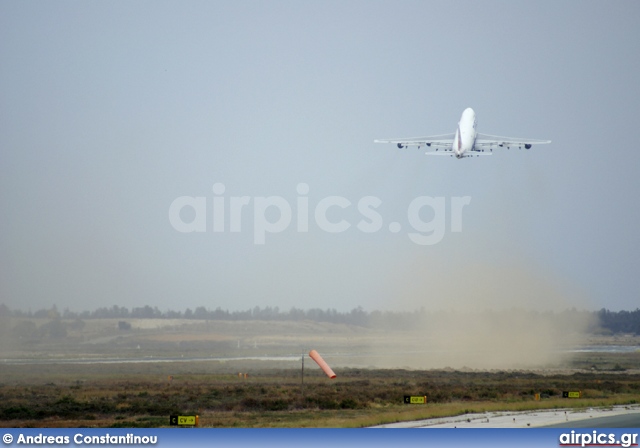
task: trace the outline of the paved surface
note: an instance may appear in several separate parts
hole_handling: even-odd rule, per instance
[[[640,405],[628,405],[602,408],[545,410],[520,412],[491,412],[476,414],[469,414],[457,416],[398,423],[376,426],[382,428],[505,428],[552,427],[640,427]]]
[[[598,428],[640,428],[640,412],[633,412],[633,413],[602,417],[591,418],[587,420],[583,420],[577,421],[572,424],[569,422],[547,426],[547,427],[558,428],[585,428],[589,427]]]

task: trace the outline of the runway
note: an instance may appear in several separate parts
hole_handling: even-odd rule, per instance
[[[640,428],[640,412],[634,412],[632,413],[595,418],[576,421],[572,425],[568,422],[546,426],[550,428]]]
[[[397,423],[377,426],[375,428],[522,428],[533,427],[572,428],[602,428],[606,427],[613,428],[640,428],[640,405],[627,405],[602,408],[542,410],[519,412],[492,412],[461,415],[457,416]]]

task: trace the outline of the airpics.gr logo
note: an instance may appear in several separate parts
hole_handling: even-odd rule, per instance
[[[211,200],[204,196],[181,196],[173,200],[169,207],[168,214],[170,225],[180,233],[202,233],[210,231],[217,233],[231,232],[238,233],[243,231],[243,221],[246,229],[247,214],[253,211],[253,243],[259,245],[266,244],[266,235],[280,233],[294,226],[296,231],[302,233],[308,233],[312,219],[316,228],[327,233],[342,233],[353,227],[363,233],[375,233],[385,229],[385,221],[379,211],[383,201],[375,196],[365,196],[354,202],[342,196],[327,196],[311,204],[308,196],[310,187],[304,183],[297,184],[297,195],[294,207],[283,196],[225,196],[226,186],[221,183],[214,183],[212,190],[214,195]],[[447,201],[445,197],[419,196],[410,201],[407,207],[406,218],[411,229],[406,236],[417,245],[435,245],[443,239],[447,226]],[[471,196],[455,197],[449,199],[450,232],[462,232],[462,211],[471,201]],[[388,231],[395,234],[402,230],[402,224],[396,220],[386,224]],[[357,217],[350,220],[348,216],[353,209],[357,210]],[[424,216],[433,216],[425,221]]]
[[[597,430],[587,433],[583,433],[573,430],[569,433],[564,433],[559,436],[559,446],[564,447],[572,446],[573,447],[579,446],[583,447],[588,446],[617,446],[625,448],[636,446],[638,445],[637,441],[638,433],[622,433],[619,437],[614,433],[610,433],[598,432]]]

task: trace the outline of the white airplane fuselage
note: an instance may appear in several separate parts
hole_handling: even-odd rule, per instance
[[[455,135],[452,145],[452,150],[454,153],[456,158],[463,158],[465,153],[473,150],[477,136],[476,127],[477,124],[476,115],[472,108],[467,108],[462,113]]]
[[[472,108],[466,108],[463,112],[454,133],[429,136],[379,140],[374,140],[374,143],[395,143],[399,149],[410,147],[420,147],[425,146],[433,150],[425,152],[425,155],[436,156],[447,156],[459,158],[475,157],[492,155],[494,149],[503,148],[508,149],[512,148],[529,149],[534,145],[552,143],[548,140],[524,139],[478,133],[476,114]]]

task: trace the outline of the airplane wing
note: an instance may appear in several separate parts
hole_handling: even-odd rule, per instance
[[[400,148],[412,146],[417,146],[418,148],[425,146],[437,149],[444,149],[451,148],[455,134],[444,134],[442,135],[438,135],[422,137],[402,138],[378,140],[374,140],[374,143],[394,143]]]
[[[470,157],[491,156],[494,154],[491,152],[484,152],[470,151],[466,151],[460,158]],[[431,151],[423,153],[427,156],[444,156],[455,157],[454,151],[436,152]]]
[[[485,156],[489,156],[493,154],[492,152],[486,152],[468,151],[463,154],[461,158],[474,157]],[[445,156],[454,157],[455,155],[453,151],[447,150],[443,152],[435,152],[431,151],[425,152],[425,155],[432,156]]]
[[[547,144],[552,142],[548,140],[524,139],[491,135],[478,133],[475,142],[475,149],[481,151],[487,149],[491,150],[499,148],[520,148],[530,149],[532,145],[541,144]]]

